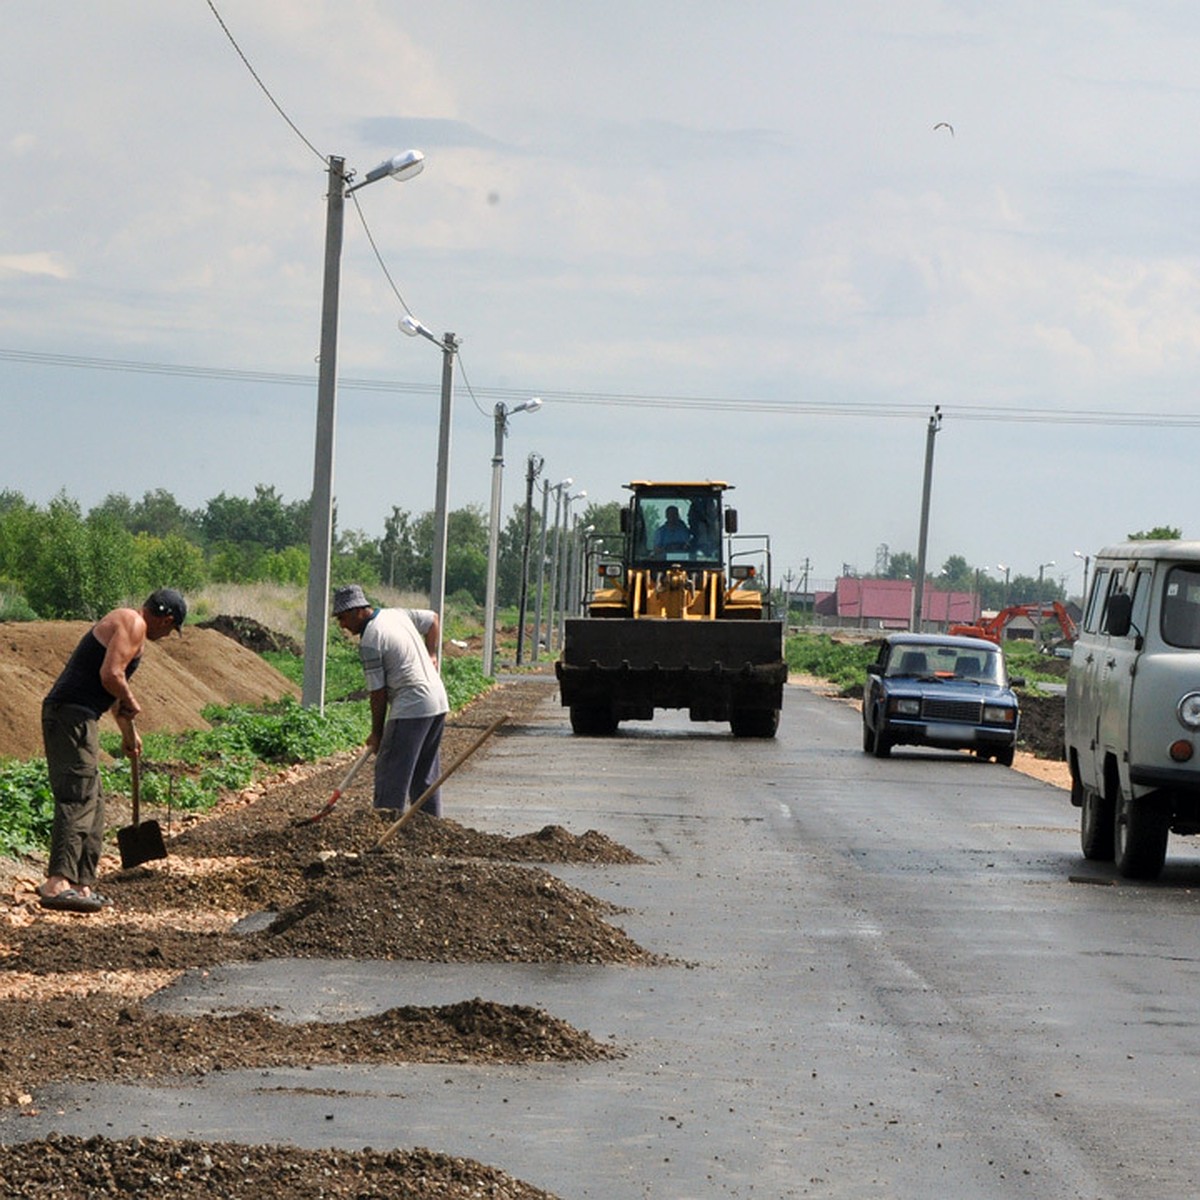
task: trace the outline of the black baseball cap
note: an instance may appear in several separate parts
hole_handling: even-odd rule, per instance
[[[186,618],[187,606],[183,597],[178,591],[168,588],[162,588],[155,591],[148,597],[145,606],[149,611],[159,616],[172,616],[174,624],[174,631],[180,632]]]

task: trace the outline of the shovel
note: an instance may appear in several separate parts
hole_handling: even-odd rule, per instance
[[[295,820],[293,824],[297,827],[315,824],[332,812],[337,803],[372,753],[366,748],[353,764],[345,776],[334,790],[330,798],[323,807],[313,815]]]
[[[132,787],[132,825],[118,829],[117,836],[122,868],[128,869],[152,860],[166,858],[167,854],[161,828],[157,821],[140,822],[140,754],[133,754],[130,759]]]

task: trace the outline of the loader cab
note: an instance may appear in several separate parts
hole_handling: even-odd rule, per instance
[[[627,485],[634,493],[629,505],[621,514],[621,530],[629,538],[631,567],[661,569],[664,565],[679,564],[689,569],[722,569],[722,535],[737,531],[736,511],[723,506],[724,483],[700,483],[650,484],[634,483]]]

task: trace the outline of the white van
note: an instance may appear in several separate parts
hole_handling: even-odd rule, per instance
[[[1094,860],[1114,860],[1123,877],[1149,879],[1157,876],[1163,867],[1169,833],[1200,833],[1200,632],[1200,541],[1147,541],[1126,543],[1103,549],[1098,555],[1079,635],[1072,650],[1065,705],[1065,747],[1072,780],[1071,802],[1081,809],[1081,840],[1084,856]]]

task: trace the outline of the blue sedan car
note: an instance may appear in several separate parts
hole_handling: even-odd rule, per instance
[[[1019,701],[1009,685],[1003,655],[998,645],[986,640],[966,637],[905,633],[885,638],[876,661],[868,665],[862,708],[863,751],[880,758],[887,757],[894,746],[905,745],[972,750],[977,757],[1011,767],[1019,728]]]

